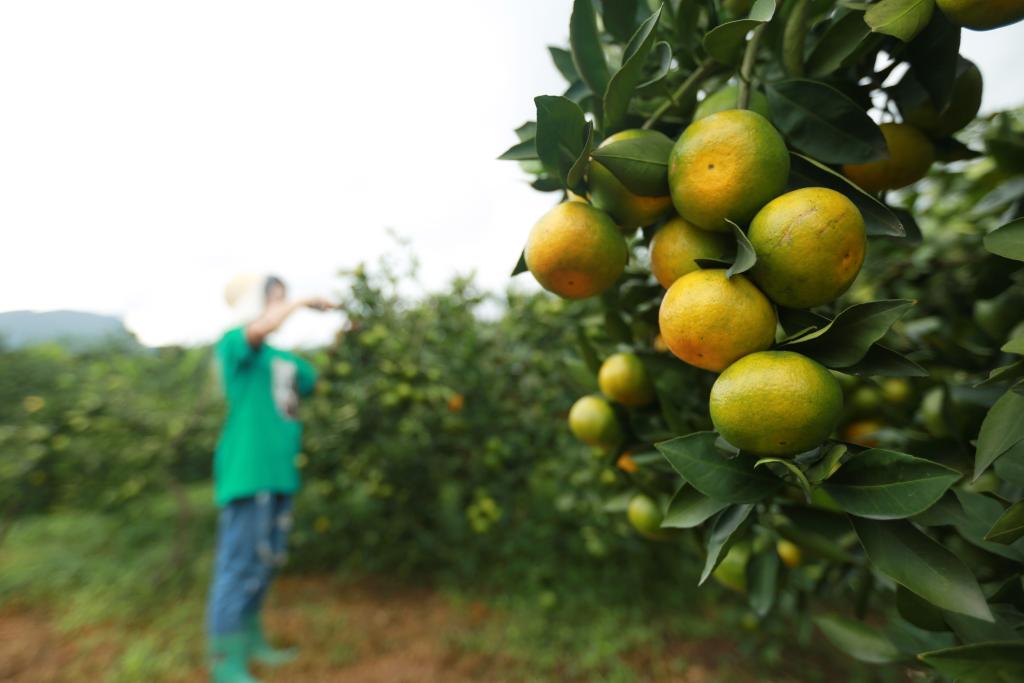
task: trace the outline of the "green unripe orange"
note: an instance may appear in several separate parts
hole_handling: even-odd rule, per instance
[[[810,358],[788,351],[764,351],[745,356],[728,367],[717,379],[710,393],[710,414],[717,431],[729,443],[743,451],[760,456],[790,456],[812,449],[825,441],[835,428],[842,412],[843,398],[839,384],[826,368]]]

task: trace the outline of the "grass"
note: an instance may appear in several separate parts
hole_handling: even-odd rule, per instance
[[[745,608],[718,592],[698,593],[691,584],[653,585],[648,595],[626,597],[607,588],[623,568],[607,567],[604,573],[565,568],[560,583],[535,589],[483,590],[464,585],[419,586],[324,575],[287,578],[273,594],[269,614],[277,631],[303,640],[305,667],[267,680],[337,680],[343,670],[347,681],[402,680],[404,670],[416,680],[601,681],[609,683],[656,681],[739,683],[758,680],[815,682],[895,680],[890,672],[858,668],[821,645],[770,638],[742,629]],[[113,683],[203,680],[203,623],[215,518],[209,488],[198,487],[187,492],[193,516],[183,554],[175,550],[176,508],[171,498],[158,499],[111,516],[72,510],[17,522],[0,548],[0,629],[5,617],[29,614],[39,629],[38,637],[20,631],[22,640],[50,650],[62,671],[6,675],[0,663],[0,678],[17,682],[98,680]]]

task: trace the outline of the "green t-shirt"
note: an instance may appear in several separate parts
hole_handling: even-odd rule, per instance
[[[215,500],[221,507],[235,499],[263,492],[294,493],[299,487],[299,475],[295,460],[301,445],[302,426],[297,417],[299,395],[309,395],[316,380],[316,372],[310,364],[295,355],[263,344],[254,350],[246,339],[243,328],[235,328],[226,333],[217,344],[215,351],[220,368],[228,409],[226,421],[217,446],[214,463]]]

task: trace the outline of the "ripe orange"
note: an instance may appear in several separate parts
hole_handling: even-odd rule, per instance
[[[572,407],[569,414],[569,424],[571,432],[581,441],[592,446],[602,448],[612,448],[618,445],[622,439],[622,431],[612,407],[603,399],[597,396],[583,396]]]
[[[863,164],[843,165],[843,173],[865,191],[876,193],[888,190],[900,189],[916,182],[925,176],[935,159],[936,150],[931,141],[917,128],[908,124],[885,123],[880,126],[889,151],[889,158]]]
[[[741,225],[747,224],[764,204],[783,192],[789,175],[790,158],[783,138],[767,119],[753,111],[733,109],[716,113],[694,122],[686,128],[672,149],[669,161],[669,184],[673,202],[679,215],[702,229],[730,232],[727,218]]]
[[[625,268],[628,253],[625,241],[615,224],[607,214],[585,203],[571,201],[559,204],[543,216],[532,229],[526,246],[525,257],[528,269],[545,289],[568,299],[581,299],[596,295],[613,285]]]
[[[465,401],[464,396],[458,393],[455,393],[448,398],[447,407],[450,412],[457,413],[463,409]]]
[[[639,470],[636,462],[632,459],[631,455],[628,451],[622,453],[616,462],[618,468],[628,473],[634,473]]]
[[[601,366],[598,375],[598,381],[601,391],[608,398],[625,406],[638,407],[651,403],[655,398],[654,387],[639,357],[631,353],[617,353],[607,358]]]
[[[717,91],[708,95],[696,108],[693,115],[694,121],[704,118],[718,112],[737,108],[738,102],[739,88],[738,84],[734,83],[725,86]],[[750,109],[766,118],[769,118],[769,106],[767,98],[762,92],[752,89],[750,99]]]
[[[936,0],[939,8],[953,24],[976,30],[988,30],[1015,23],[1024,18],[1024,0]]]
[[[710,411],[712,420],[719,434],[733,446],[759,456],[789,456],[809,450],[821,444],[833,432],[842,411],[843,397],[840,385],[827,369],[811,359],[790,351],[764,351],[746,356],[728,367],[717,379],[710,393]]]
[[[706,231],[698,228],[677,215],[671,219],[657,231],[650,243],[651,270],[660,284],[667,289],[679,278],[684,275],[699,269],[696,259],[723,259],[731,250],[731,242],[728,235]]]
[[[750,223],[749,238],[757,255],[757,261],[749,275],[776,304],[793,308],[808,308],[829,303],[846,291],[859,273],[864,260],[866,245],[865,223],[860,211],[845,195],[827,188],[803,188],[780,196],[764,207]]]
[[[777,322],[775,311],[770,300],[742,274],[727,279],[725,270],[713,269],[692,272],[677,280],[666,293],[659,310],[659,324],[662,336],[672,353],[691,365],[719,373],[738,359],[748,354],[769,348],[774,341]]]
[[[637,194],[628,189],[606,166],[595,159],[590,162],[587,179],[592,205],[608,213],[623,230],[633,230],[638,227],[652,224],[667,214],[673,204],[667,193],[660,196],[646,196]],[[648,136],[665,136],[655,131],[635,129],[616,133],[605,140],[597,149],[612,143],[623,140]]]
[[[876,434],[887,426],[882,422],[875,419],[863,419],[848,424],[842,431],[841,435],[844,441],[869,448],[876,448],[879,444]]]

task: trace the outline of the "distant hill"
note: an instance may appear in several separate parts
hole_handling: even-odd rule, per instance
[[[8,348],[19,348],[47,342],[57,342],[77,350],[89,348],[102,344],[111,344],[139,348],[140,344],[124,325],[122,320],[116,317],[76,311],[51,311],[45,312],[14,311],[0,313],[0,346]]]

